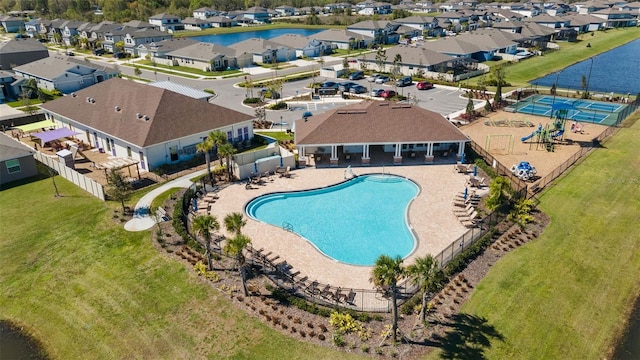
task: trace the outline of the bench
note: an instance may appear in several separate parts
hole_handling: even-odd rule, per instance
[[[164,221],[162,222],[171,220],[170,216],[167,214],[166,210],[162,207],[158,207],[157,211],[156,209],[156,214],[159,220]]]

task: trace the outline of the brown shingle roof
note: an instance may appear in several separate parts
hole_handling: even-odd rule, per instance
[[[316,116],[312,116],[306,121],[296,121],[295,141],[297,145],[355,144],[410,143],[441,142],[451,142],[468,141],[468,137],[447,120],[440,114],[413,105],[374,101],[366,101],[361,103],[350,105]]]
[[[199,133],[213,130],[252,119],[253,117],[236,111],[203,101],[191,98],[171,91],[117,78],[113,78],[77,92],[75,96],[66,96],[47,103],[41,107],[46,110],[63,116],[97,130],[141,147],[144,147]],[[138,113],[149,117],[148,121],[136,117]],[[87,102],[87,97],[95,99],[94,103]],[[116,105],[120,110],[116,111]]]

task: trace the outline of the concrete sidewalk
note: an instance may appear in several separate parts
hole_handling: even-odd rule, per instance
[[[124,225],[125,230],[132,231],[141,231],[148,230],[156,224],[155,220],[150,215],[150,209],[152,201],[159,195],[172,188],[178,187],[187,188],[194,183],[189,180],[192,178],[206,173],[207,169],[202,169],[168,182],[153,190],[146,194],[139,200],[134,209],[134,217]]]

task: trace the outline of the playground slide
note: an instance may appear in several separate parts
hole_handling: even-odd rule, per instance
[[[531,133],[531,134],[521,138],[521,141],[524,142],[530,139],[534,136],[538,134],[538,130],[535,131]]]
[[[552,136],[550,137],[556,139],[554,138],[561,137],[563,135],[564,131],[564,130],[561,129],[554,133],[549,136]]]

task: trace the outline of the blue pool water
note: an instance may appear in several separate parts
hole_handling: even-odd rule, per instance
[[[246,207],[247,214],[257,220],[279,227],[290,227],[291,230],[309,241],[324,254],[338,261],[356,265],[372,266],[380,254],[405,257],[411,253],[417,242],[408,226],[407,213],[409,204],[420,191],[416,184],[406,179],[390,175],[367,175],[357,177],[346,182],[326,188],[295,192],[268,194],[255,198]]]
[[[191,38],[201,42],[213,43],[224,46],[228,46],[251,38],[258,38],[269,39],[286,34],[296,34],[305,36],[309,36],[324,30],[320,29],[314,29],[281,28],[277,29],[244,32],[236,33],[220,34],[197,36]]]

